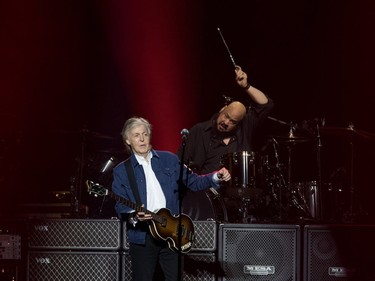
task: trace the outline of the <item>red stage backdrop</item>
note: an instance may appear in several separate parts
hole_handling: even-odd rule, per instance
[[[180,143],[180,132],[185,127],[189,127],[197,102],[195,87],[196,83],[192,74],[196,69],[194,39],[194,11],[191,3],[183,1],[164,0],[154,1],[124,1],[112,2],[109,10],[110,24],[109,29],[115,61],[125,90],[123,94],[127,96],[129,112],[129,116],[135,115],[147,118],[154,126],[152,142],[155,148],[176,151]]]

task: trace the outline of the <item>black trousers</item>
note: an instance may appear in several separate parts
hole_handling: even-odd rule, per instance
[[[171,281],[175,281],[179,280],[178,271],[178,253],[171,250],[166,242],[154,239],[149,232],[146,236],[146,241],[145,245],[142,245],[130,243],[129,249],[132,265],[132,275],[134,281],[157,281],[162,280]],[[155,273],[158,262],[162,270],[165,279],[161,279],[159,275],[155,277]],[[180,264],[183,265],[183,259]]]

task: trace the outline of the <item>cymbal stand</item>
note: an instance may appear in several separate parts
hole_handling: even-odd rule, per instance
[[[292,145],[295,145],[292,143],[291,145],[287,145],[288,155],[288,172],[287,183],[289,191],[291,191],[291,187],[292,169]],[[294,137],[294,127],[292,122],[290,122],[290,127],[288,137],[291,139],[295,138]]]
[[[281,164],[278,151],[278,143],[276,139],[274,138],[272,138],[272,142],[274,150],[276,163],[277,176],[278,182],[278,190],[279,196],[278,194],[279,208],[279,219],[281,222],[283,215],[282,216],[283,211],[283,208],[282,191],[283,188],[281,187],[285,186],[285,181],[282,172],[281,168]]]
[[[355,195],[355,166],[355,149],[354,145],[355,137],[355,133],[354,126],[352,122],[350,122],[348,127],[352,133],[351,132],[350,145],[350,165],[349,194],[350,197],[348,220],[349,223],[354,223],[356,218],[365,216],[369,215],[366,211],[361,208],[361,203],[357,197]]]
[[[350,149],[350,165],[349,192],[349,213],[348,218],[349,216],[349,222],[354,222],[354,134],[354,126],[352,122],[350,122],[349,125],[349,129],[352,131],[349,143]]]
[[[289,139],[293,139],[295,137],[294,132],[295,124],[294,126],[293,122],[288,123],[284,121],[280,120],[270,116],[268,116],[268,120],[269,119],[280,124],[289,126],[289,131],[288,135]],[[291,186],[291,166],[291,146],[288,145],[288,159],[287,184],[289,190]],[[278,144],[274,138],[272,138],[273,142],[275,142]],[[276,148],[274,148],[275,150],[276,152]],[[276,160],[278,160],[277,158]]]
[[[318,219],[318,220],[322,218],[322,209],[321,205],[322,191],[322,179],[321,158],[321,151],[322,145],[320,133],[320,128],[318,122],[316,125],[317,136],[316,134],[317,142],[317,149],[316,153],[317,159],[317,190],[313,191],[317,193],[315,198],[316,202],[314,202],[315,207],[316,217],[314,218]]]
[[[353,220],[354,214],[354,143],[352,139],[350,142],[350,151],[351,155],[350,160],[350,199],[350,207],[349,211],[350,219]],[[353,222],[352,220],[351,222]]]
[[[288,170],[287,185],[288,191],[287,189],[289,199],[290,199],[293,204],[294,207],[303,212],[304,215],[308,214],[308,210],[306,207],[306,202],[300,202],[300,200],[298,196],[298,192],[292,184],[292,172],[293,168],[292,163],[292,154],[293,148],[296,144],[296,142],[291,142],[287,144],[288,160]],[[289,139],[294,140],[296,137],[294,131],[296,127],[291,121],[289,127],[290,125],[289,133],[288,135]]]

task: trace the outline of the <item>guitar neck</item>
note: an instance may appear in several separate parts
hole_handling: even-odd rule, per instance
[[[143,212],[146,214],[151,214],[153,220],[159,222],[159,223],[163,223],[164,219],[160,216],[159,216],[155,213],[150,211],[139,205],[129,200],[122,197],[107,189],[107,195],[119,202],[133,209],[137,212]]]
[[[124,204],[125,205],[138,212],[143,212],[148,213],[148,210],[140,206],[133,202],[122,197],[107,189],[107,195],[108,195],[112,198],[119,202]]]
[[[88,192],[97,196],[108,196],[123,204],[137,212],[142,212],[146,214],[150,214],[153,220],[160,223],[164,223],[165,219],[157,214],[146,209],[142,206],[138,205],[127,199],[116,194],[112,191],[105,187],[97,183],[95,183],[87,179],[86,184],[88,188]]]

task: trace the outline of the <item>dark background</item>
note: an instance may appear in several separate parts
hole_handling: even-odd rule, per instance
[[[355,199],[355,212],[369,220],[373,217],[373,180],[375,129],[372,116],[374,103],[373,84],[375,5],[372,0],[307,0],[157,1],[32,1],[4,1],[0,2],[0,95],[0,183],[3,212],[12,215],[22,202],[56,202],[50,191],[69,191],[72,186],[71,179],[75,179],[74,188],[80,188],[79,180],[96,176],[111,155],[119,161],[125,158],[119,134],[124,120],[134,115],[144,116],[154,124],[153,144],[156,148],[176,151],[180,141],[180,130],[207,119],[224,104],[222,94],[243,99],[243,92],[236,88],[232,63],[216,28],[220,27],[236,63],[248,73],[251,84],[263,91],[275,101],[276,106],[271,116],[283,122],[268,121],[263,132],[264,137],[288,134],[290,122],[304,128],[324,119],[326,126],[335,128],[321,131],[321,161],[317,162],[317,142],[295,146],[293,152],[293,175],[296,182],[316,180],[318,162],[321,166],[324,184],[328,186],[336,180],[343,189],[346,207],[348,195]],[[281,145],[282,161],[287,161],[286,147]],[[347,130],[350,122],[361,134]],[[328,204],[337,197],[335,192],[327,197]],[[87,194],[83,191],[78,199],[85,203]]]

